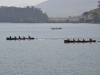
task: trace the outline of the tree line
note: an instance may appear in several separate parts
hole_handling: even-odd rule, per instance
[[[44,12],[39,8],[35,8],[34,6],[28,6],[21,8],[23,7],[14,7],[0,6],[0,22],[20,22],[24,23],[22,22],[26,23],[24,22],[29,23],[27,22],[32,23],[36,23],[47,22],[48,21],[48,17],[46,13],[42,13]]]
[[[81,15],[84,17],[80,18],[80,22],[84,22],[93,23],[100,23],[100,9],[98,8],[93,10],[92,10],[88,12],[85,12]]]

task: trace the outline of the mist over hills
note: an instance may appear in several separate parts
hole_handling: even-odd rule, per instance
[[[36,7],[40,8],[45,12],[46,12],[49,17],[61,17],[76,16],[81,15],[83,12],[91,10],[97,8],[98,2],[98,0],[50,0],[46,1],[35,6]]]

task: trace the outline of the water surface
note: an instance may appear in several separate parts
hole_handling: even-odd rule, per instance
[[[98,24],[76,24],[66,23],[62,24],[60,23],[52,24],[54,23],[49,24],[43,23],[33,23],[0,23],[0,75],[100,75],[100,44],[99,42],[93,43],[76,43],[64,44],[64,39],[70,38],[71,39],[75,38],[76,39],[88,39],[90,38],[95,39],[98,41],[100,41],[100,25]],[[26,40],[8,41],[7,42],[6,37],[11,36],[19,36],[24,37],[22,36],[28,37],[29,35],[37,39],[33,40]],[[51,30],[52,27],[60,27],[63,29],[59,30]]]

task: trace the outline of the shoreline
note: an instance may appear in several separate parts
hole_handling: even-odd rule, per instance
[[[80,24],[100,24],[100,23],[87,23],[75,22],[67,22],[70,23],[77,24],[75,23]],[[31,22],[0,22],[1,23],[33,23]],[[33,22],[36,23],[54,23],[52,24],[60,23],[60,22],[55,22],[57,23],[51,22]],[[66,22],[61,22],[62,23],[60,24],[64,23]]]

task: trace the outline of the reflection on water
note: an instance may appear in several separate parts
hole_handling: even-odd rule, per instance
[[[99,42],[95,43],[78,43],[64,44],[64,39],[68,39],[67,38],[71,39],[75,38],[75,39],[79,38],[80,39],[89,39],[90,37],[93,39],[100,40],[100,34],[99,36],[100,30],[100,25],[95,24],[91,25],[93,24],[21,24],[13,23],[9,24],[5,23],[1,23],[0,26],[0,68],[0,75],[100,75],[100,44]],[[26,37],[30,35],[31,36],[37,38],[34,40],[25,40],[7,41],[6,38],[7,37],[11,35],[12,36],[22,36],[20,37],[26,36]],[[58,30],[52,31],[51,28],[54,27],[59,27],[63,28],[62,30]]]

